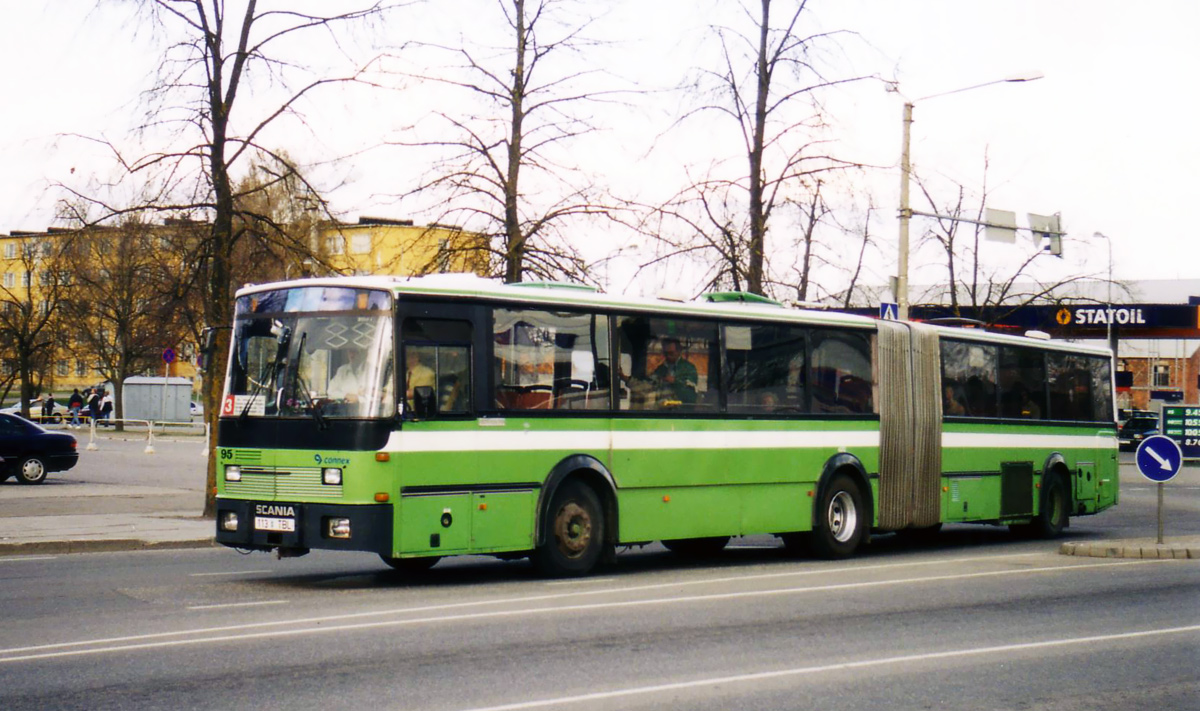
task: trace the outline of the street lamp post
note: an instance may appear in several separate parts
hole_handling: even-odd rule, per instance
[[[1111,239],[1106,235],[1100,232],[1094,232],[1094,238],[1101,238],[1105,240],[1108,248],[1108,270],[1106,306],[1107,310],[1107,326],[1106,335],[1110,348],[1116,357],[1117,345],[1114,340],[1112,311],[1113,307],[1112,291],[1113,277],[1113,255]]]
[[[912,214],[909,199],[909,186],[911,173],[910,150],[914,103],[930,99],[1002,83],[1015,83],[1033,81],[1043,77],[1042,72],[1031,72],[922,97],[918,99],[904,102],[902,125],[903,130],[901,164],[900,208],[899,213],[898,273],[896,281],[896,298],[898,305],[898,318],[906,321],[909,317],[909,290],[908,286],[910,245],[909,240],[909,224]]]

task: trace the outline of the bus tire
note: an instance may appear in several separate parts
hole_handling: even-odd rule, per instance
[[[593,569],[600,559],[604,549],[605,529],[602,506],[595,492],[577,479],[568,479],[558,486],[542,519],[544,528],[541,544],[533,552],[531,558],[538,572],[548,577],[568,577],[585,575]]]
[[[687,558],[702,558],[714,556],[719,553],[726,547],[730,540],[730,536],[719,536],[687,539],[662,540],[662,544],[670,551],[679,556]]]
[[[865,536],[867,527],[867,513],[860,488],[852,478],[843,473],[838,473],[831,478],[823,489],[814,521],[814,527],[808,539],[812,554],[827,559],[841,559],[853,555]]]
[[[433,556],[410,558],[396,558],[382,554],[380,554],[381,560],[395,570],[408,574],[418,574],[423,573],[429,570],[433,567],[441,560],[441,556]]]
[[[1029,524],[1019,524],[1010,526],[1010,530],[1023,537],[1049,539],[1059,537],[1067,526],[1070,508],[1069,496],[1064,478],[1058,471],[1052,471],[1043,476],[1038,514]]]

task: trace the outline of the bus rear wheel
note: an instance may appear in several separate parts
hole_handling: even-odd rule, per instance
[[[605,536],[605,525],[600,501],[592,489],[577,480],[567,480],[558,487],[543,518],[542,543],[533,551],[532,560],[539,573],[551,577],[565,577],[585,575],[595,567],[603,551]]]
[[[814,555],[828,559],[839,559],[851,556],[861,543],[866,533],[867,517],[860,488],[853,479],[844,474],[835,474],[824,488],[816,513],[813,531],[806,539]]]
[[[662,544],[671,552],[686,558],[701,558],[713,556],[719,553],[726,547],[730,540],[730,536],[719,536],[688,539],[663,540]]]
[[[1057,472],[1051,472],[1043,476],[1039,509],[1039,513],[1030,523],[1011,525],[1010,530],[1020,536],[1045,539],[1059,537],[1067,526],[1070,506],[1069,497],[1064,477]]]

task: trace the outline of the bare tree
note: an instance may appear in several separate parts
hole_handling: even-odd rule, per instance
[[[854,295],[855,290],[859,283],[864,265],[867,251],[873,244],[871,228],[873,213],[877,210],[872,202],[867,208],[861,222],[861,226],[853,231],[858,241],[857,258],[847,287],[842,296],[841,303],[843,308],[850,308]]]
[[[1056,258],[1039,248],[1028,249],[1023,255],[1015,246],[1011,252],[1016,261],[1004,260],[1000,263],[985,257],[983,247],[985,240],[985,205],[988,196],[987,179],[989,161],[985,152],[983,167],[982,190],[976,203],[962,184],[954,183],[944,192],[953,196],[939,202],[929,181],[914,175],[915,182],[936,216],[919,244],[937,244],[946,274],[945,288],[939,287],[930,295],[949,302],[951,314],[956,317],[969,317],[989,325],[1001,322],[1029,304],[1056,302],[1066,297],[1064,288],[1082,280],[1094,278],[1094,274],[1075,274],[1049,279],[1040,278],[1034,266]]]
[[[492,237],[492,244],[476,245],[464,241],[462,249],[487,248],[496,272],[507,282],[518,282],[530,273],[542,278],[567,277],[588,280],[586,261],[562,233],[564,225],[580,217],[610,214],[590,180],[572,163],[568,151],[574,140],[596,129],[583,115],[588,105],[613,99],[614,91],[590,87],[598,71],[580,66],[579,56],[597,44],[585,36],[592,20],[585,12],[592,7],[580,0],[495,0],[508,42],[498,48],[482,44],[451,46],[428,44],[424,47],[451,58],[437,71],[412,72],[417,78],[454,88],[481,107],[475,113],[434,112],[445,133],[434,139],[397,143],[434,149],[439,155],[429,176],[411,194],[432,195],[446,205],[437,221],[451,223]]]
[[[70,236],[57,230],[50,234],[13,234],[24,239],[8,243],[14,248],[14,262],[10,262],[9,267],[0,286],[0,341],[6,361],[7,377],[19,381],[21,412],[27,419],[30,414],[30,401],[38,394],[52,363],[57,346],[61,344],[59,333],[60,309],[64,295],[67,276],[60,263],[61,252],[70,243]]]
[[[801,28],[809,13],[807,0],[789,4],[780,23],[772,16],[775,0],[746,0],[738,7],[751,31],[719,26],[711,28],[720,47],[721,67],[701,70],[696,91],[710,101],[687,113],[681,121],[712,112],[729,120],[741,141],[746,171],[721,173],[719,165],[675,195],[661,210],[668,222],[685,216],[681,238],[666,241],[667,253],[715,253],[722,267],[713,275],[717,282],[764,295],[767,284],[767,237],[776,209],[787,204],[799,208],[795,215],[810,254],[817,207],[821,205],[819,175],[855,165],[825,152],[827,126],[820,96],[824,89],[863,78],[827,75],[819,53],[828,46],[833,46],[838,32],[805,33]],[[806,258],[800,271],[807,276],[810,264]]]
[[[179,269],[160,271],[159,267],[163,262],[162,231],[133,216],[126,216],[117,227],[109,228],[91,228],[77,232],[63,255],[63,266],[71,275],[70,296],[62,301],[63,316],[72,324],[71,332],[76,346],[94,361],[96,370],[111,384],[118,429],[122,429],[124,380],[131,376],[146,373],[157,363],[164,347],[179,345],[181,332],[174,307],[162,294],[171,287],[159,281]]]
[[[142,204],[119,208],[87,195],[103,209],[102,219],[148,209],[187,218],[205,226],[204,234],[191,230],[193,280],[205,325],[224,326],[231,322],[237,246],[253,230],[269,230],[280,243],[294,243],[290,235],[273,230],[272,222],[253,212],[239,210],[239,199],[245,204],[246,193],[239,194],[236,176],[249,161],[266,157],[289,167],[279,179],[295,180],[314,188],[292,163],[262,144],[263,134],[286,119],[304,123],[299,107],[320,86],[359,79],[363,66],[335,78],[309,68],[298,54],[312,51],[312,43],[327,38],[341,51],[337,32],[346,25],[378,19],[395,5],[365,1],[351,8],[339,2],[339,11],[327,14],[303,12],[290,2],[245,0],[234,13],[227,13],[225,0],[131,0],[138,3],[155,28],[169,39],[158,78],[148,94],[148,115],[142,131],[149,138],[165,134],[171,147],[130,160],[114,147],[114,153],[130,174],[143,176],[145,183],[162,186]],[[228,340],[228,332],[221,332],[212,369],[203,386],[206,416],[215,431],[221,376]],[[210,453],[204,515],[215,515],[215,459]],[[178,147],[179,138],[193,137],[194,144]],[[256,92],[259,103],[247,103]]]

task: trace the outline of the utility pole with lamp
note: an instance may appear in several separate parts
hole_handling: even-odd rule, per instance
[[[910,206],[909,189],[911,170],[911,129],[914,105],[919,102],[952,94],[960,93],[1000,83],[1016,83],[1033,81],[1041,78],[1045,75],[1040,72],[1031,72],[923,97],[905,102],[903,110],[900,201],[899,220],[898,273],[896,280],[895,297],[898,304],[898,315],[900,320],[907,320],[909,316],[909,223],[914,213]],[[892,83],[891,90],[899,93],[897,86]]]

